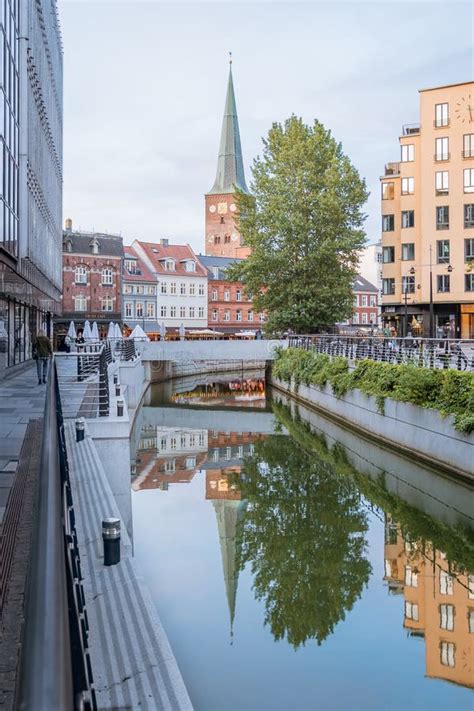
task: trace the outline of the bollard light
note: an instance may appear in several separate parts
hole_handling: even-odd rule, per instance
[[[76,435],[76,442],[80,442],[84,440],[85,436],[85,422],[84,418],[79,418],[75,421]]]
[[[121,523],[120,519],[111,517],[103,520],[102,523],[102,534],[104,550],[104,565],[109,566],[114,565],[120,562],[120,550],[121,528]]]
[[[118,399],[117,402],[117,415],[118,417],[122,417],[124,413],[124,400],[122,399]]]
[[[115,393],[117,397],[120,396],[121,392],[121,389],[120,384],[116,384],[115,389]]]

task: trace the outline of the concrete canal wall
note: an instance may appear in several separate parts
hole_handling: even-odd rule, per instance
[[[448,473],[466,481],[474,482],[474,433],[466,434],[458,432],[454,429],[452,416],[443,417],[436,411],[417,407],[411,404],[385,399],[384,415],[378,411],[376,398],[364,394],[358,391],[351,391],[341,398],[336,397],[329,383],[324,389],[311,385],[288,383],[272,377],[270,382],[275,388],[291,395],[299,402],[316,409],[326,416],[367,436],[374,438],[380,443],[410,456],[427,465],[434,464]]]

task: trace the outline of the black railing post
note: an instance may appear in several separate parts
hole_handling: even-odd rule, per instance
[[[109,415],[109,395],[108,372],[108,367],[104,350],[103,350],[99,357],[99,377],[98,381],[99,393],[99,417],[104,417]]]

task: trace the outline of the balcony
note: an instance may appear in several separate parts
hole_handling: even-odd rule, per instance
[[[400,171],[400,163],[398,162],[390,162],[392,163],[387,163],[385,166],[385,176],[392,176],[399,175]]]
[[[406,124],[402,126],[402,135],[405,136],[411,135],[415,135],[420,133],[420,125],[419,123],[417,124]]]

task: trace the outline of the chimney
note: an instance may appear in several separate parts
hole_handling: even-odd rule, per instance
[[[160,245],[163,246],[169,246],[169,239],[167,238],[161,238],[160,241]]]
[[[68,234],[72,233],[72,219],[68,218],[65,221],[65,230]]]

